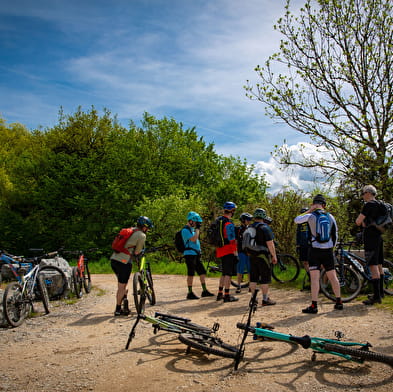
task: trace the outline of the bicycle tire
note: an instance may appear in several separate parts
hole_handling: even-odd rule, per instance
[[[176,316],[174,316],[167,314],[160,314],[160,315],[156,317],[162,320],[176,325],[184,329],[184,332],[188,331],[186,330],[191,330],[205,334],[210,334],[212,333],[212,329],[186,320],[180,319]]]
[[[147,270],[146,273],[146,280],[147,282],[145,290],[146,292],[146,296],[149,302],[152,306],[156,304],[156,297],[153,285],[153,281],[152,276],[149,270]]]
[[[214,336],[201,334],[196,333],[185,333],[179,334],[178,339],[184,344],[207,353],[219,356],[226,358],[230,358],[235,359],[238,354],[238,348],[225,343],[220,339]]]
[[[293,256],[289,254],[277,254],[277,260],[278,258],[277,264],[272,266],[272,275],[275,280],[280,283],[286,283],[291,282],[296,280],[299,275],[300,271],[300,266],[298,260]]]
[[[392,262],[388,260],[384,260],[382,267],[383,267],[384,271],[384,280],[383,289],[385,294],[389,295],[393,295],[393,264]]]
[[[83,294],[83,281],[79,274],[78,268],[76,267],[72,267],[72,281],[75,294],[78,299],[82,298]]]
[[[49,299],[49,295],[46,286],[45,281],[43,275],[38,274],[37,277],[37,287],[40,294],[41,298],[44,308],[46,314],[49,314],[50,312]]]
[[[4,315],[8,323],[13,327],[17,327],[22,324],[24,320],[27,316],[30,310],[29,304],[24,300],[22,292],[23,288],[18,282],[10,282],[7,286],[4,292],[3,301],[3,307]]]
[[[64,272],[59,268],[53,265],[46,265],[42,267],[40,267],[38,275],[39,274],[44,274],[45,278],[45,284],[47,288],[49,297],[50,299],[59,298],[57,297],[64,298],[68,291],[68,281],[66,276]],[[58,292],[56,292],[56,294],[51,295],[51,290],[48,290],[48,287],[51,287],[53,284],[53,280],[54,279],[49,276],[45,276],[45,272],[49,272],[50,271],[57,273],[55,274],[60,276],[59,280],[60,280],[58,284],[57,285],[59,288]]]
[[[143,281],[141,273],[138,271],[139,272],[135,272],[133,279],[133,293],[135,308],[136,308],[137,314],[143,314],[145,307],[146,296],[145,291],[145,285]]]
[[[370,361],[384,363],[393,366],[393,356],[385,355],[387,354],[377,353],[369,350],[357,349],[347,346],[343,346],[338,344],[330,343],[324,343],[324,349],[328,351],[337,352],[337,353],[349,355],[354,358],[359,359],[363,361],[367,360]]]
[[[87,294],[91,292],[92,284],[91,279],[91,275],[89,270],[88,263],[85,261],[83,273],[83,284],[85,291]]]
[[[237,288],[248,288],[249,286],[249,281],[243,282],[239,285],[237,282],[238,281],[231,280],[231,285]]]
[[[351,268],[346,265],[342,266],[336,265],[335,267],[338,280],[340,284],[340,290],[342,302],[346,303],[351,301],[356,298],[359,294],[362,288],[362,284],[358,273]],[[325,270],[322,270],[320,278],[320,289],[323,294],[330,300],[335,301],[336,299],[329,280],[327,278]],[[341,273],[341,268],[343,268],[344,273]]]

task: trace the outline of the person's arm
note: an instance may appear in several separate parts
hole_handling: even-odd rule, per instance
[[[269,250],[271,257],[273,265],[277,263],[277,257],[274,242],[274,240],[269,240],[271,241],[266,241],[266,244]]]
[[[366,217],[364,214],[360,213],[356,219],[355,222],[357,226],[363,226],[363,227],[365,226],[365,222],[364,221]]]

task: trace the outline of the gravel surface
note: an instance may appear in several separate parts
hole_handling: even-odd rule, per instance
[[[69,306],[61,301],[52,302],[51,314],[43,315],[42,305],[38,304],[39,315],[27,320],[18,328],[0,328],[1,365],[0,370],[0,391],[137,391],[191,391],[196,392],[261,390],[265,392],[290,391],[393,391],[393,369],[387,365],[375,363],[356,364],[330,355],[317,354],[316,360],[312,362],[312,352],[286,343],[253,341],[251,337],[247,340],[244,358],[237,371],[233,371],[233,361],[193,350],[187,354],[184,345],[179,342],[176,335],[163,332],[154,333],[151,325],[141,321],[129,349],[125,350],[128,335],[135,318],[135,311],[128,317],[113,317],[116,283],[113,275],[93,275],[93,291]],[[271,296],[278,305],[258,308],[253,320],[269,322],[280,332],[334,338],[334,331],[341,330],[345,335],[345,339],[372,343],[374,351],[393,355],[393,314],[373,307],[367,307],[356,301],[346,305],[343,311],[334,311],[332,303],[322,297],[318,315],[303,315],[300,310],[309,303],[309,293],[271,289]],[[238,296],[240,301],[232,303],[217,302],[215,297],[187,301],[185,276],[154,276],[157,304],[153,307],[146,306],[146,313],[151,314],[158,311],[189,317],[196,323],[211,327],[216,322],[220,323],[219,336],[228,343],[235,345],[239,343],[240,333],[235,324],[244,320],[250,296],[246,289]],[[219,278],[208,278],[208,287],[215,294]],[[195,284],[195,293],[200,295],[200,286]]]

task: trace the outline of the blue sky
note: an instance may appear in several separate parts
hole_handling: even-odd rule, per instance
[[[285,140],[292,146],[304,140],[301,135],[265,116],[263,104],[247,99],[243,87],[247,80],[258,81],[253,69],[258,64],[263,64],[269,55],[277,51],[280,37],[273,29],[273,25],[284,12],[285,0],[114,0],[110,1],[98,0],[2,0],[0,4],[0,114],[8,123],[19,122],[31,129],[51,127],[57,123],[60,106],[68,114],[74,113],[78,106],[87,111],[92,105],[100,111],[107,107],[126,127],[131,119],[138,124],[144,111],[158,117],[171,117],[189,127],[196,127],[196,131],[208,142],[214,142],[217,153],[245,158],[250,163],[258,164],[261,171],[277,169],[270,157],[270,152]],[[291,173],[280,177],[278,184],[291,177],[292,183],[298,181],[298,174]],[[302,4],[302,0],[293,0],[294,4]]]

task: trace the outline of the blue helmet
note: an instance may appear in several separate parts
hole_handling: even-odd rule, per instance
[[[224,203],[223,208],[226,211],[232,211],[236,209],[237,208],[236,204],[230,201],[228,201]]]
[[[150,229],[152,229],[154,227],[153,223],[148,217],[144,216],[139,216],[137,220],[137,226],[140,227],[146,227]]]
[[[199,214],[193,211],[190,211],[187,216],[187,221],[188,221],[192,220],[191,221],[203,223],[201,222],[203,221]]]

